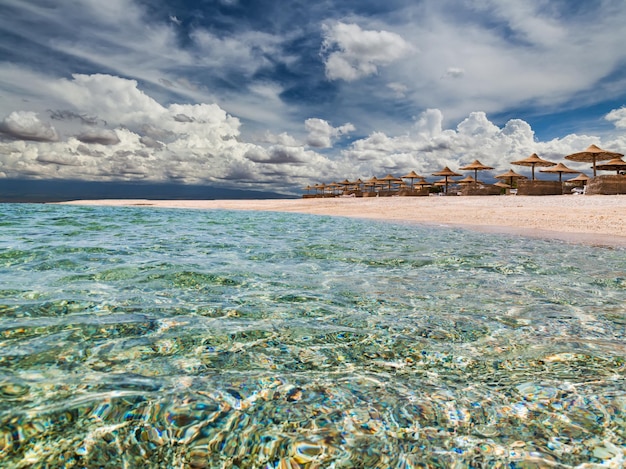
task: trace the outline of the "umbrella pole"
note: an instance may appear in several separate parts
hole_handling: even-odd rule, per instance
[[[535,170],[535,165],[533,165],[535,164],[531,165],[532,177],[533,182],[535,178],[534,168]]]
[[[596,158],[594,154],[593,159],[593,174],[595,178],[596,176]]]

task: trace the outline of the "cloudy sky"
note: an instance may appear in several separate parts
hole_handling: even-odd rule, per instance
[[[503,172],[511,168],[510,162],[536,153],[554,162],[593,143],[623,153],[626,148],[626,2],[619,0],[289,0],[0,0],[0,177],[62,180],[178,182],[228,188],[267,190],[297,195],[305,184],[415,172],[429,176],[446,164],[455,170],[477,158]],[[565,162],[569,167],[588,170],[588,165]]]

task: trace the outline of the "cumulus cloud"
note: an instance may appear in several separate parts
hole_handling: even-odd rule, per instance
[[[306,143],[310,146],[320,148],[329,148],[333,145],[333,140],[342,135],[344,135],[355,130],[355,128],[350,122],[338,127],[333,127],[325,120],[317,118],[310,118],[305,121],[305,126],[308,132],[307,140]]]
[[[275,144],[286,146],[300,146],[301,144],[297,139],[285,132],[275,135],[268,131],[266,131],[259,141],[264,143]]]
[[[605,118],[607,120],[613,122],[616,127],[622,129],[626,129],[626,107],[621,107],[621,108],[613,110],[606,115]]]
[[[406,135],[390,136],[382,132],[374,132],[365,138],[354,141],[342,154],[341,168],[347,168],[349,178],[376,176],[413,170],[427,177],[444,166],[448,166],[454,170],[470,163],[475,159],[495,168],[487,177],[512,169],[523,174],[528,173],[527,168],[511,166],[511,162],[536,153],[548,160],[562,162],[565,155],[582,150],[592,143],[600,144],[599,137],[574,134],[544,142],[538,141],[530,125],[521,119],[511,119],[502,127],[495,125],[484,112],[472,112],[453,129],[443,129],[442,124],[444,117],[439,109],[429,109],[416,118],[412,131]],[[567,165],[573,169],[589,172],[589,165],[567,161]],[[619,143],[614,140],[607,140],[601,145],[609,149],[618,147]],[[621,115],[618,109],[613,115]]]
[[[115,131],[108,129],[88,128],[75,137],[79,140],[84,143],[91,143],[105,145],[114,145],[120,143],[120,140]]]
[[[325,64],[327,78],[331,80],[339,80],[352,81],[377,73],[380,66],[388,65],[410,53],[414,48],[398,34],[386,31],[363,30],[356,24],[348,24],[340,22],[323,26],[323,33],[322,54]]]
[[[513,118],[503,125],[495,125],[485,112],[470,112],[454,126],[446,129],[444,112],[437,108],[430,108],[419,114],[404,130],[395,135],[378,130],[326,155],[319,152],[332,147],[336,140],[356,130],[350,122],[336,127],[323,119],[311,118],[304,121],[305,138],[299,139],[285,132],[278,134],[267,132],[256,142],[249,142],[240,134],[241,122],[216,104],[194,104],[174,103],[164,106],[140,89],[137,82],[107,75],[89,76],[76,75],[72,80],[60,80],[52,85],[59,101],[65,100],[64,114],[48,117],[55,122],[73,122],[78,128],[61,139],[50,123],[32,112],[16,111],[2,121],[2,129],[11,128],[11,138],[0,141],[0,171],[9,177],[72,178],[91,180],[125,180],[178,181],[190,183],[227,183],[232,187],[295,191],[309,183],[382,176],[390,172],[396,175],[414,170],[427,176],[446,165],[455,170],[477,159],[496,168],[492,174],[509,169],[510,162],[536,153],[547,159],[558,161],[565,155],[586,148],[591,142],[612,150],[623,148],[626,143],[624,136],[602,141],[598,136],[570,135],[548,141],[538,141],[531,126],[523,120]],[[622,107],[607,114],[606,118],[618,127],[625,125],[626,113]],[[85,126],[84,121],[74,116],[90,116],[102,126]],[[586,170],[589,165],[568,163],[571,168]],[[515,167],[516,171],[524,173],[527,169]]]
[[[0,123],[0,133],[10,138],[29,140],[33,141],[52,142],[58,140],[58,136],[56,130],[51,124],[41,121],[36,112],[22,111],[14,111],[6,117]]]

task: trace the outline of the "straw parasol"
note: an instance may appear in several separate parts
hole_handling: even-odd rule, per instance
[[[416,171],[412,171],[409,173],[401,177],[403,179],[410,179],[410,189],[413,190],[413,181],[416,179],[424,178],[421,176],[414,172]]]
[[[335,192],[337,189],[345,185],[343,183],[332,182],[328,184],[327,183],[326,188],[329,188],[331,195],[336,195]]]
[[[459,174],[449,169],[447,165],[441,170],[437,172],[431,174],[437,176],[443,176],[445,179],[445,191],[447,195],[448,189],[448,178],[451,177],[457,177],[462,175],[460,174]]]
[[[592,144],[586,150],[581,152],[575,153],[565,156],[565,159],[578,162],[593,162],[593,172],[594,178],[596,175],[596,162],[599,161],[611,160],[611,159],[624,157],[624,155],[619,153],[607,151],[600,148]]]
[[[393,175],[389,174],[388,174],[384,177],[379,179],[379,181],[386,181],[388,184],[388,189],[390,192],[391,188],[391,184],[393,183],[397,183],[402,182],[402,179],[394,177]]]
[[[579,175],[575,177],[568,180],[567,182],[581,182],[584,186],[589,179],[589,177],[583,173],[580,173]]]
[[[365,186],[370,187],[370,192],[374,192],[376,190],[376,186],[380,184],[379,180],[375,177],[377,176],[373,176],[373,177],[366,181]]]
[[[457,181],[455,181],[459,184],[469,184],[477,182],[471,175],[469,175],[464,178]]]
[[[545,172],[558,173],[559,175],[559,182],[562,182],[562,174],[564,173],[575,174],[579,172],[579,171],[568,168],[568,167],[561,163],[559,163],[555,165],[546,169],[540,170],[540,172]]]
[[[618,175],[621,170],[626,170],[626,162],[619,158],[614,158],[606,163],[596,166],[597,169],[604,170],[615,170]]]
[[[511,185],[503,182],[498,181],[500,182],[498,182],[494,184],[495,186],[507,189],[511,188]]]
[[[556,163],[541,159],[535,152],[532,155],[522,160],[510,163],[512,164],[524,166],[531,166],[531,172],[532,176],[531,180],[535,180],[535,166],[547,167],[556,165]]]
[[[478,181],[477,176],[477,172],[483,170],[491,170],[495,168],[488,166],[487,166],[481,163],[477,158],[474,162],[469,165],[468,165],[459,169],[464,171],[469,170],[473,170],[474,172],[474,178],[477,183]]]
[[[510,169],[509,170],[509,171],[505,173],[495,176],[495,178],[500,179],[508,179],[509,181],[509,185],[511,186],[513,185],[513,181],[517,179],[527,179],[527,177],[523,175],[517,173]]]

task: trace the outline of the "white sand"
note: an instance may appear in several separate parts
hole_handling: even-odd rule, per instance
[[[463,227],[481,231],[514,233],[526,236],[536,236],[589,244],[626,246],[626,195],[603,196],[565,195],[561,196],[505,196],[407,197],[251,200],[202,200],[198,201],[180,200],[87,200],[66,202],[72,204],[120,206],[149,206],[173,208],[244,210],[291,212],[364,218],[404,222],[414,222]]]

